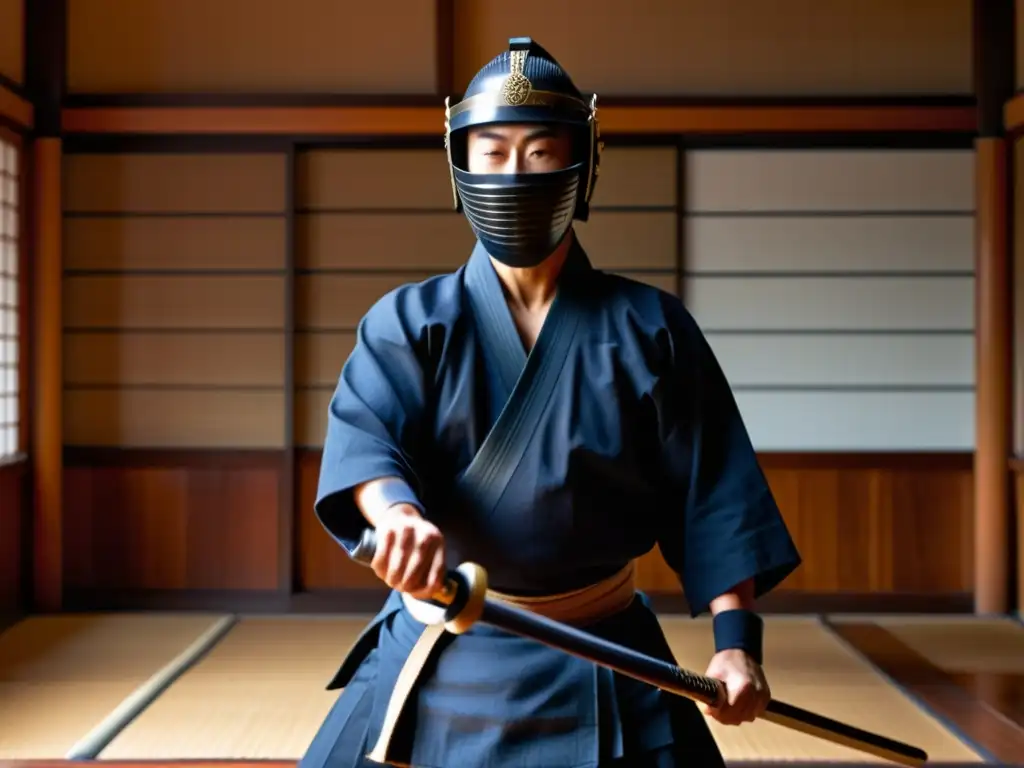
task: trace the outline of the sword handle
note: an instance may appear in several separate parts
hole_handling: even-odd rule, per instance
[[[486,598],[487,586],[487,572],[481,567],[471,563],[466,563],[455,570],[449,570],[445,575],[444,582],[440,589],[431,595],[430,601],[445,609],[445,624],[448,631],[457,634],[465,632],[480,618]],[[367,527],[362,533],[359,541],[350,553],[350,557],[359,564],[370,567],[377,551],[377,538],[375,529]]]
[[[715,678],[699,675],[677,666],[674,671],[678,688],[677,693],[682,693],[690,698],[695,698],[713,708],[718,708],[727,701],[727,692],[723,682]]]
[[[376,531],[372,528],[366,528],[362,533],[359,541],[350,554],[351,558],[361,565],[369,567],[376,553],[377,543]]]

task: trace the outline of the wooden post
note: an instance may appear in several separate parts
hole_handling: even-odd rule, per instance
[[[1003,107],[1014,91],[1015,67],[1014,36],[1015,0],[974,0],[974,75],[979,117],[979,134],[976,140],[975,343],[976,369],[976,436],[974,480],[975,536],[974,558],[976,614],[1002,614],[1010,610],[1010,512],[1011,504],[1009,460],[1012,449],[1012,282],[1009,223],[1010,197],[1009,147],[1004,128]]]
[[[62,306],[62,166],[61,111],[65,77],[66,0],[37,0],[27,5],[27,87],[35,107],[36,131],[31,153],[31,178],[32,340],[32,411],[31,452],[33,471],[33,608],[38,611],[58,611],[62,606],[63,578],[63,531]]]

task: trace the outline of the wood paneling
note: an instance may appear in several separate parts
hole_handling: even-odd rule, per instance
[[[24,80],[25,38],[25,0],[0,0],[0,76],[20,85]]]
[[[97,451],[68,451],[65,474],[64,521],[66,542],[64,588],[69,591],[204,590],[275,590],[278,585],[278,541],[279,487],[283,460],[281,452],[216,452]]]
[[[0,127],[4,123],[9,123],[19,129],[27,130],[32,128],[34,123],[34,108],[28,100],[16,94],[0,82]]]
[[[70,0],[68,7],[68,90],[75,93],[296,92],[345,93],[434,93],[436,84],[435,61],[434,2],[387,0],[357,6],[335,0],[218,0],[212,4],[203,0]]]
[[[1016,535],[1015,541],[1011,540],[1007,541],[1007,547],[1015,547],[1016,553],[1015,561],[1011,559],[1016,565],[1016,574],[1010,575],[1011,583],[1016,580],[1016,609],[1019,615],[1024,617],[1024,461],[1017,459],[1010,462],[1013,473],[1013,509]]]
[[[297,493],[298,503],[296,509],[298,568],[298,585],[301,589],[309,591],[347,589],[371,589],[380,587],[380,582],[371,570],[353,562],[327,533],[317,519],[314,511],[320,467],[321,451],[307,450],[299,453],[297,457]]]
[[[27,532],[25,528],[26,524],[28,465],[26,459],[10,462],[0,463],[0,619],[24,609],[25,586],[24,582],[26,551],[24,547]]]
[[[846,592],[878,595],[901,593],[940,595],[969,592],[972,588],[972,475],[969,455],[802,456],[765,454],[761,459],[768,478],[805,563],[782,585],[781,590],[809,593]],[[336,543],[323,531],[313,513],[320,458],[319,450],[300,453],[298,525],[299,555],[302,584],[307,589],[347,589],[374,586],[373,575],[352,563]],[[678,581],[655,549],[639,562],[640,587],[653,593],[680,593]]]
[[[1024,0],[1015,0],[1015,40],[1024,40]],[[1015,46],[1016,66],[1016,84],[1018,89],[1024,88],[1024,47],[1019,45]]]
[[[456,0],[456,87],[462,89],[479,67],[506,48],[508,38],[525,30],[546,47],[571,74],[581,90],[627,95],[711,94],[715,95],[971,93],[971,6],[963,0],[897,3],[886,0],[782,0],[777,5],[751,4],[742,0],[646,0],[637,6],[609,0],[561,0],[556,14],[548,0],[521,0],[513,5],[496,0]]]

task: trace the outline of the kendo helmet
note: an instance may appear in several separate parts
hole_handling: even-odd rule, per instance
[[[602,147],[597,116],[596,95],[586,99],[555,59],[529,37],[510,38],[509,48],[485,65],[471,81],[461,101],[451,106],[446,98],[445,138],[455,211],[462,211],[482,245],[492,257],[512,267],[535,266],[551,255],[575,220],[588,220],[590,202],[598,176]],[[467,161],[467,134],[471,128],[484,125],[536,123],[565,126],[572,136],[573,161],[566,169],[546,173],[470,174]]]

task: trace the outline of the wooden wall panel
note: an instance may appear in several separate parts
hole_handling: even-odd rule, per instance
[[[25,33],[25,0],[0,0],[0,76],[20,85],[24,81]]]
[[[26,553],[24,546],[25,534],[28,469],[27,460],[0,463],[0,619],[18,612],[24,607],[23,599],[25,595],[23,577]]]
[[[970,451],[974,445],[974,195],[973,152],[966,150],[711,150],[690,152],[686,157],[685,300],[718,355],[757,448],[764,451]]]
[[[65,585],[68,592],[162,590],[274,590],[278,583],[278,507],[282,460],[278,454],[159,454],[152,452],[105,455],[95,452],[90,456],[77,451],[65,460]]]
[[[371,589],[380,587],[380,582],[371,570],[353,562],[326,532],[316,517],[314,509],[320,468],[321,451],[309,450],[299,453],[297,464],[297,491],[298,505],[296,509],[298,573],[299,586],[305,590],[312,591],[346,589]]]
[[[311,447],[321,446],[326,426],[326,407],[351,347],[360,319],[381,296],[400,285],[457,269],[470,255],[475,239],[463,216],[454,213],[445,155],[442,150],[311,150],[297,157],[296,277],[296,444]],[[589,223],[577,223],[577,234],[597,267],[616,272],[677,294],[679,287],[679,251],[677,217],[677,156],[675,147],[607,149]],[[391,181],[399,176],[405,183],[396,187]]]
[[[1015,552],[1017,556],[1009,558],[1010,568],[1016,567],[1016,572],[1010,575],[1011,588],[1010,595],[1016,594],[1016,604],[1015,609],[1018,615],[1024,618],[1024,464],[1018,459],[1011,462],[1011,466],[1013,471],[1011,521],[1010,529],[1016,534],[1008,544]]]
[[[972,590],[972,475],[969,455],[930,456],[898,455],[847,457],[832,455],[808,456],[767,454],[761,457],[768,479],[805,562],[780,589],[800,593],[830,593],[948,595]],[[366,569],[351,564],[339,546],[325,533],[312,512],[321,453],[310,450],[300,456],[299,541],[302,582],[307,589],[366,588],[374,584]],[[641,588],[653,593],[679,594],[679,581],[655,549],[638,563]]]
[[[1024,40],[1024,0],[1016,0],[1015,5],[1015,30],[1016,40]],[[1024,88],[1024,47],[1017,45],[1015,48],[1016,60],[1016,85],[1018,90]]]
[[[255,93],[432,93],[436,87],[434,2],[387,0],[356,5],[335,0],[216,0],[68,0],[68,90],[74,93]]]
[[[73,154],[66,159],[64,321],[65,441],[66,445],[147,448],[277,448],[285,445],[285,337],[287,297],[286,156],[282,153],[231,154]]]
[[[1013,374],[1013,417],[1014,425],[1013,444],[1014,454],[1019,457],[1024,455],[1024,139],[1014,139],[1013,150],[1014,172],[1012,176],[1012,194],[1013,208],[1011,225],[1013,233],[1013,272],[1014,286],[1013,301],[1014,323],[1013,343],[1014,347]],[[1024,55],[1024,45],[1019,45],[1018,55]],[[1018,24],[1024,23],[1024,17],[1018,13]]]
[[[906,3],[887,0],[785,0],[771,5],[740,0],[644,0],[627,4],[610,0],[563,0],[555,14],[547,0],[525,0],[512,4],[491,0],[456,0],[455,88],[461,91],[481,66],[507,47],[507,38],[528,33],[542,44],[565,66],[581,89],[605,95],[815,95],[937,93],[971,93],[971,3],[967,0],[915,0]]]

